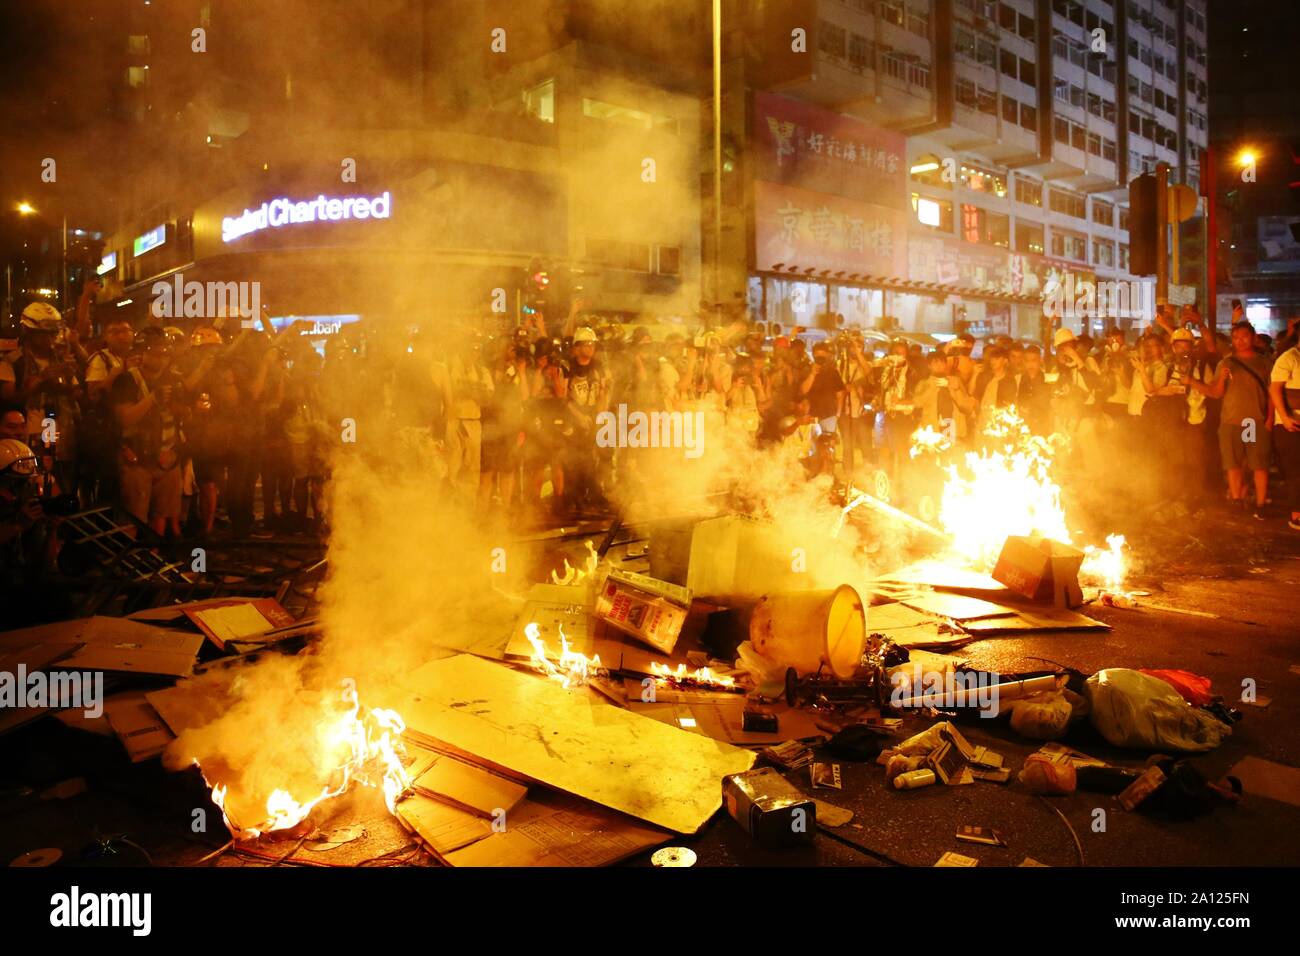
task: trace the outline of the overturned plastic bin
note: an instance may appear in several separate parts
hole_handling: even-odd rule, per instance
[[[824,668],[843,680],[852,677],[860,665],[866,642],[866,605],[856,590],[847,584],[830,590],[777,593],[763,597],[755,607],[750,621],[750,639],[756,651],[765,658],[781,666],[794,668],[801,677]]]

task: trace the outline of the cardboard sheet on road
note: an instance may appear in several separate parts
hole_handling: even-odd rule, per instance
[[[48,644],[60,645],[79,644],[84,645],[58,660],[57,668],[69,670],[97,670],[181,677],[191,673],[195,658],[203,642],[203,636],[156,627],[121,618],[95,616],[0,633],[0,652]]]
[[[1246,797],[1261,796],[1300,807],[1300,769],[1251,756],[1240,760],[1226,775],[1236,777],[1241,781]]]
[[[566,690],[559,683],[467,655],[427,663],[407,678],[410,698],[397,708],[407,722],[407,734],[437,750],[440,741],[488,768],[499,767],[683,834],[697,832],[721,805],[721,777],[752,768],[754,755],[721,742],[692,734],[618,708],[586,689]]]
[[[482,817],[490,817],[498,810],[511,811],[527,794],[527,787],[478,767],[445,755],[431,755],[434,761],[431,767],[413,781],[414,788],[423,794],[452,804]]]
[[[979,636],[997,635],[1006,633],[1081,630],[1109,630],[1111,626],[1072,610],[1041,605],[1017,607],[1016,616],[993,618],[966,622],[962,625],[967,631]]]
[[[521,803],[508,817],[507,828],[441,857],[449,865],[482,867],[501,866],[588,867],[609,865],[666,841],[669,834],[593,803],[553,791],[541,790]]]

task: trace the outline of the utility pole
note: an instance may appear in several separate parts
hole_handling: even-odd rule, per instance
[[[1207,146],[1201,153],[1201,188],[1206,204],[1206,212],[1203,218],[1205,233],[1204,241],[1205,269],[1205,296],[1202,306],[1208,327],[1212,329],[1217,328],[1217,249],[1218,243],[1217,220],[1217,177],[1216,158],[1212,148]]]
[[[1160,161],[1156,166],[1156,300],[1157,306],[1166,305],[1168,300],[1168,282],[1169,278],[1168,247],[1169,218],[1168,213],[1168,181],[1169,165]]]
[[[713,294],[717,325],[721,323],[721,268],[722,252],[721,248],[722,194],[722,115],[721,82],[722,60],[722,0],[713,0],[712,9],[713,93],[713,157],[714,161],[713,180],[714,195],[713,212]]]

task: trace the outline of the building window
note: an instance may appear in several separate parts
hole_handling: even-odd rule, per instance
[[[818,49],[822,53],[835,58],[844,59],[846,55],[846,30],[842,27],[821,19],[818,25]]]
[[[855,33],[849,35],[849,62],[854,69],[860,71],[873,67],[872,44],[867,38]]]
[[[1052,211],[1064,214],[1081,220],[1086,218],[1086,198],[1079,194],[1065,191],[1056,187],[1052,187],[1049,194],[1049,204]]]
[[[1006,248],[1010,246],[1010,216],[996,213],[971,204],[963,204],[961,234],[967,242],[989,244]]]
[[[911,180],[928,186],[950,190],[954,187],[952,183],[944,178],[942,162],[939,157],[933,154],[926,154],[917,158],[911,166],[909,172]]]
[[[525,113],[547,123],[555,123],[555,86],[553,78],[522,93]]]
[[[1037,133],[1038,126],[1036,116],[1036,107],[1022,103],[1020,111],[1020,125],[1025,128]]]
[[[1110,227],[1114,226],[1114,212],[1115,208],[1113,204],[1104,200],[1094,199],[1092,205],[1092,221],[1096,223]]]
[[[658,246],[657,251],[657,273],[665,275],[680,275],[681,248],[677,246]]]
[[[669,116],[651,113],[619,106],[595,99],[583,98],[583,111],[585,116],[648,130],[658,130],[676,134],[678,130],[677,120]]]
[[[629,242],[619,240],[587,237],[586,242],[587,259],[593,264],[616,270],[649,272],[651,248],[648,244]]]
[[[1094,254],[1093,260],[1095,265],[1110,268],[1114,267],[1114,260],[1115,256],[1114,245],[1110,240],[1093,240]]]
[[[135,56],[146,56],[151,52],[150,47],[150,41],[148,35],[129,35],[127,39],[128,54]]]
[[[1044,231],[1043,226],[1022,220],[1018,220],[1015,227],[1015,247],[1018,252],[1037,254],[1044,254]]]
[[[1088,242],[1086,236],[1054,228],[1052,232],[1052,255],[1059,257],[1085,262],[1088,260]]]
[[[132,88],[141,88],[147,85],[149,73],[147,67],[131,66],[127,68],[127,85]]]
[[[1015,192],[1017,201],[1038,207],[1042,207],[1042,184],[1017,176],[1015,182]]]
[[[951,233],[953,229],[953,203],[945,200],[937,200],[912,193],[912,205],[917,222],[925,226],[941,231]]]
[[[968,166],[963,164],[960,168],[959,177],[963,185],[972,191],[992,194],[1003,199],[1007,194],[1006,176],[974,166]]]
[[[1119,267],[1123,272],[1128,272],[1130,267],[1129,262],[1129,246],[1126,244],[1121,244],[1119,248]]]

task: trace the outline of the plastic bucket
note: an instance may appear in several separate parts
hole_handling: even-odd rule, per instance
[[[842,585],[832,590],[778,593],[764,597],[754,609],[750,625],[750,638],[756,651],[772,662],[794,668],[800,676],[814,673],[824,667],[839,678],[850,679],[860,665],[866,642],[866,622],[865,605],[857,591],[849,585]]]

